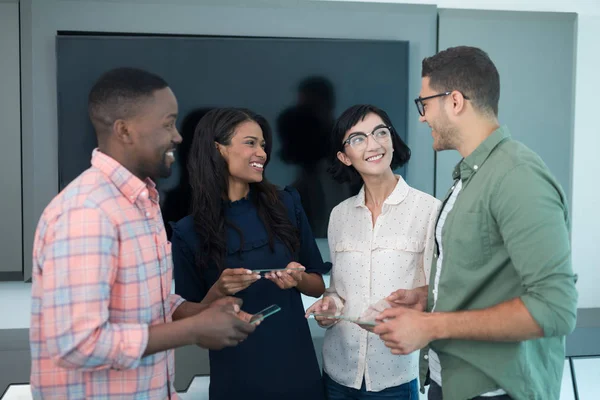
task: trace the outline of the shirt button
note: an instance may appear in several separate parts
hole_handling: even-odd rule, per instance
[[[141,196],[144,198],[146,198],[148,196],[148,192],[144,190],[144,191],[141,192]]]
[[[478,168],[478,165],[474,165],[473,169],[476,170],[478,170],[479,166]]]
[[[146,212],[145,215],[146,217],[150,217],[150,212]]]
[[[428,360],[429,356],[428,358],[428,355],[424,355],[424,359],[427,360]]]

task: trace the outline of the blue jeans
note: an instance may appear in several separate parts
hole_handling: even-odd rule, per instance
[[[399,386],[390,387],[378,392],[371,392],[367,391],[364,379],[360,389],[356,389],[344,386],[339,384],[333,380],[324,372],[323,374],[326,396],[327,400],[368,400],[385,399],[408,400],[418,400],[419,398],[417,379]]]

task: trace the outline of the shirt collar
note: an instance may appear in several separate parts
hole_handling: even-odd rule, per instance
[[[152,193],[155,192],[155,184],[149,177],[143,181],[136,176],[114,159],[97,149],[93,149],[91,165],[96,168],[106,175],[109,179],[118,189],[131,203],[135,203],[138,197],[143,192],[145,188],[150,188]]]
[[[394,175],[399,179],[394,189],[384,202],[386,204],[396,205],[400,203],[407,197],[409,190],[409,186],[400,175]],[[365,207],[365,189],[364,184],[355,199],[354,206],[357,207]]]
[[[497,129],[489,136],[468,156],[460,161],[455,167],[452,174],[453,180],[460,178],[463,182],[469,179],[471,175],[477,172],[485,162],[489,156],[501,142],[511,137],[509,130],[506,126],[502,126]]]

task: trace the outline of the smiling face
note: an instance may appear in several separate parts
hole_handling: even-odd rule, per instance
[[[346,165],[354,167],[361,176],[378,176],[389,172],[393,154],[393,144],[391,138],[391,133],[385,134],[386,125],[380,116],[374,113],[369,113],[365,117],[346,132],[343,141],[349,140],[355,144],[344,144],[344,150],[337,153],[338,159]],[[357,146],[355,138],[360,134],[367,135],[363,142]]]
[[[123,122],[126,126],[128,137],[128,154],[133,163],[134,173],[143,179],[147,177],[154,179],[168,177],[171,172],[171,167],[175,160],[175,152],[177,145],[181,143],[182,139],[175,125],[178,112],[177,100],[169,87],[155,91],[150,99],[144,101],[135,117]]]
[[[423,101],[424,111],[424,115],[419,117],[421,122],[426,122],[432,130],[431,134],[433,138],[433,149],[436,151],[451,150],[456,149],[457,130],[450,120],[446,107],[446,102],[451,101],[447,95],[434,98]],[[429,77],[422,78],[422,85],[420,97],[427,97],[439,94],[429,86]]]
[[[264,165],[267,160],[267,155],[264,149],[266,145],[262,130],[256,122],[252,121],[246,121],[239,124],[236,128],[229,144],[225,145],[217,144],[220,152],[227,164],[230,178],[243,183],[257,183],[263,180]]]

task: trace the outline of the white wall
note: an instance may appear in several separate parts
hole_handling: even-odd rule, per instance
[[[578,287],[580,295],[580,308],[600,307],[600,292],[597,287],[600,280],[600,247],[598,230],[600,226],[600,209],[596,206],[600,192],[600,163],[598,157],[598,149],[600,149],[600,130],[597,107],[600,90],[600,1],[588,0],[597,4],[595,14],[583,14],[579,17],[576,80],[576,96],[573,176],[572,243],[574,268],[579,275]]]
[[[600,293],[597,288],[597,284],[600,280],[600,245],[597,241],[600,236],[596,231],[600,225],[600,210],[592,204],[597,203],[600,196],[600,164],[597,153],[600,146],[600,128],[597,108],[600,89],[600,0],[408,0],[379,0],[378,2],[425,4],[436,4],[441,8],[561,12],[574,12],[579,13],[577,43],[574,144],[573,154],[572,221],[573,265],[579,276],[578,286],[580,308],[600,307]],[[365,2],[375,2],[371,0],[361,0]]]

